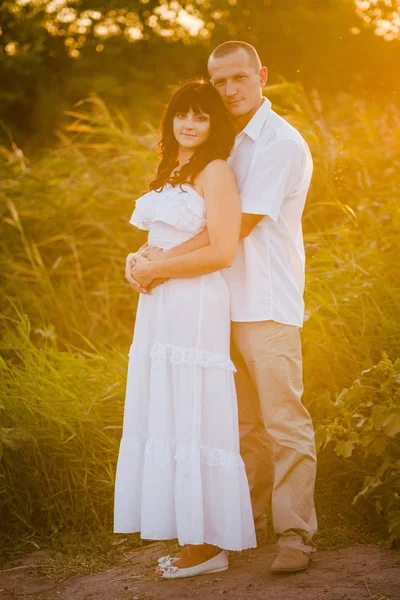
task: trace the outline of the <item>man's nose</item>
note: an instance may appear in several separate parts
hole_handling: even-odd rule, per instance
[[[236,95],[237,91],[236,87],[234,83],[228,81],[226,84],[226,88],[225,92],[227,96],[231,97]]]

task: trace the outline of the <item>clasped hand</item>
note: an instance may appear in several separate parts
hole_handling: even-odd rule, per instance
[[[150,266],[151,262],[155,260],[164,260],[163,251],[161,248],[148,246],[143,250],[136,253],[130,253],[127,257],[126,261],[125,276],[131,287],[136,291],[146,294],[148,293],[157,286],[166,281],[166,279],[157,278],[153,278]]]

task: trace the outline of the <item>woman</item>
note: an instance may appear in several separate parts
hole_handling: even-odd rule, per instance
[[[248,482],[239,450],[237,404],[233,374],[235,370],[229,356],[230,332],[229,291],[219,270],[230,266],[237,252],[241,219],[240,201],[233,173],[226,160],[234,141],[234,132],[222,102],[211,84],[193,80],[180,88],[171,99],[163,121],[161,145],[163,156],[150,192],[138,199],[130,223],[149,232],[149,245],[161,248],[159,260],[138,257],[132,272],[133,276],[145,288],[161,278],[167,282],[140,296],[129,363],[123,431],[117,469],[115,495],[115,533],[140,532],[143,539],[178,539],[183,548],[174,558],[162,557],[156,573],[167,579],[221,571],[228,568],[227,550],[242,550],[256,545]],[[174,258],[171,249],[200,232],[208,224],[209,246]]]

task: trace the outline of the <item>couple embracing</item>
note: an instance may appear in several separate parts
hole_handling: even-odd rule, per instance
[[[306,143],[296,130],[272,110],[270,101],[261,95],[268,76],[255,49],[244,42],[229,41],[215,48],[207,63],[211,82],[189,81],[174,94],[164,116],[160,146],[162,158],[149,192],[137,200],[130,223],[149,232],[147,244],[127,258],[126,276],[132,287],[141,292],[129,362],[123,430],[116,475],[114,532],[119,533],[141,532],[142,539],[161,540],[177,538],[182,548],[175,556],[160,557],[156,571],[159,577],[172,579],[227,570],[228,552],[251,548],[265,541],[266,512],[271,501],[278,552],[271,568],[274,573],[303,570],[308,567],[317,525],[314,504],[316,459],[312,421],[301,400],[303,390],[300,332],[303,323],[304,257],[301,218],[312,172],[312,160]]]

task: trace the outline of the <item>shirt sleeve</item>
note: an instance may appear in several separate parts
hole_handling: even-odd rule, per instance
[[[298,144],[291,140],[277,140],[266,149],[261,150],[254,167],[251,171],[240,193],[243,213],[251,214],[266,215],[277,222],[284,199],[295,191],[301,182],[304,168],[304,154]]]

